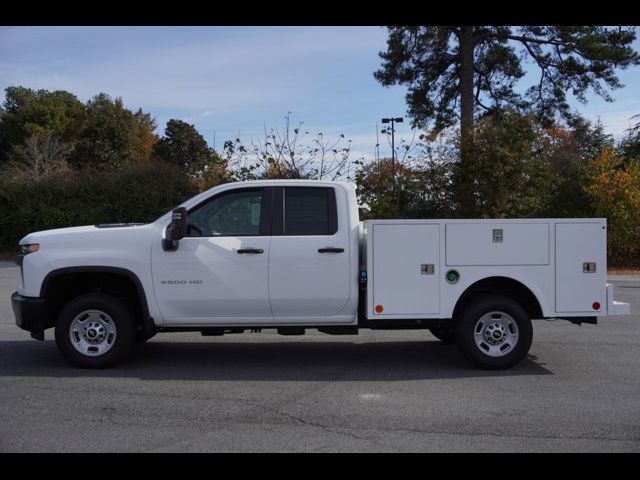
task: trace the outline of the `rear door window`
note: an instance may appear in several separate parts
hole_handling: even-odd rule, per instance
[[[334,235],[337,230],[337,209],[334,189],[330,188],[294,187],[285,187],[284,192],[284,212],[283,233],[288,236],[305,235]]]

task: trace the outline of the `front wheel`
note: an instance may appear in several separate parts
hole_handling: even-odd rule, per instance
[[[132,316],[124,303],[116,297],[101,293],[87,293],[79,296],[70,301],[60,312],[55,329],[55,338],[57,347],[64,358],[77,367],[86,368],[103,368],[111,366],[122,360],[130,352],[135,340],[135,328]]]
[[[475,300],[467,306],[456,321],[456,343],[465,357],[477,367],[485,369],[507,369],[517,364],[525,357],[529,350],[532,342],[533,332],[531,321],[528,314],[520,304],[510,298],[496,295],[489,295]]]

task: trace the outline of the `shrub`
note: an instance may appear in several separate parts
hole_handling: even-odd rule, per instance
[[[114,222],[149,222],[183,201],[197,193],[197,188],[185,173],[177,167],[160,162],[137,166],[129,166],[117,171],[83,169],[64,176],[48,176],[36,181],[10,177],[6,174],[0,177],[0,251],[15,251],[19,240],[30,232],[56,228]]]

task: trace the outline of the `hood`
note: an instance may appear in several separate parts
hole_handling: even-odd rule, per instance
[[[102,224],[54,229],[35,232],[30,233],[20,240],[19,244],[35,243],[58,244],[65,242],[71,239],[80,241],[84,239],[91,240],[105,239],[114,235],[127,235],[128,232],[139,231],[147,228],[151,224],[133,223],[122,223],[118,224]]]

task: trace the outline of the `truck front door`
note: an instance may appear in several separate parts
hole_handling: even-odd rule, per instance
[[[345,196],[337,197],[335,188],[329,187],[293,187],[278,187],[274,189],[272,236],[269,263],[269,286],[271,306],[274,317],[288,317],[303,320],[331,322],[333,316],[339,315],[354,292],[350,292],[350,255],[358,253],[349,251],[349,220],[346,214],[338,215],[348,209]]]
[[[268,261],[270,250],[270,235],[272,188],[239,188],[221,192],[189,210],[187,217],[187,236],[179,241],[179,248],[175,251],[164,251],[159,242],[155,242],[152,251],[152,270],[156,298],[165,324],[182,324],[241,323],[245,321],[268,322],[272,319],[268,291]]]

